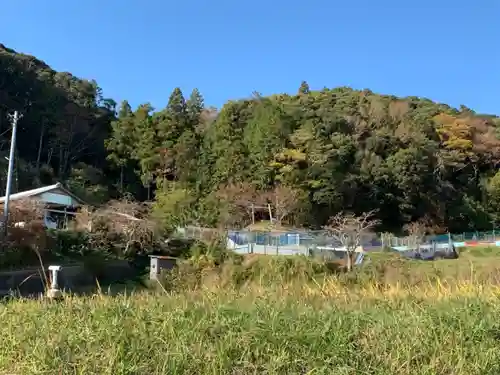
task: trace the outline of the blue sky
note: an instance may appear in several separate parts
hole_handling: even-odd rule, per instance
[[[264,94],[283,92],[295,93],[303,79],[313,88],[345,86],[389,94],[422,96],[456,106],[464,104],[479,112],[500,114],[500,0],[441,0],[437,1],[365,0],[351,1],[319,0],[255,0],[251,1],[195,0],[174,1],[162,0],[129,0],[120,2],[91,0],[79,1],[48,0],[44,1],[3,1],[1,5],[0,42],[11,48],[40,58],[57,70],[70,72],[80,77],[97,80],[105,95],[119,101],[127,98],[134,106],[149,101],[158,109],[165,105],[173,88],[179,86],[186,94],[195,87],[200,89],[207,104],[219,107],[227,100],[249,96],[254,90]]]

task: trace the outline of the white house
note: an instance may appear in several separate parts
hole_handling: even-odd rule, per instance
[[[27,199],[35,199],[44,203],[46,208],[44,217],[44,221],[47,228],[65,228],[70,218],[75,215],[78,208],[85,204],[85,202],[65,188],[61,183],[56,183],[56,184],[16,193],[10,195],[10,201],[13,201]],[[0,204],[5,203],[5,196],[0,198]]]

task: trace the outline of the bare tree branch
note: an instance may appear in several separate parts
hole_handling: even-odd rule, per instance
[[[92,232],[104,231],[104,232],[121,236],[126,240],[125,244],[124,253],[128,253],[133,244],[143,250],[151,243],[157,231],[157,223],[149,218],[149,208],[148,204],[135,202],[131,200],[126,199],[119,201],[112,201],[104,207],[94,211],[84,207],[77,215],[77,224],[79,228]]]
[[[424,222],[420,220],[421,221],[417,221],[404,225],[404,230],[408,233],[410,242],[409,245],[418,248],[422,243],[427,232],[427,228]]]
[[[286,186],[279,185],[273,190],[271,195],[272,201],[275,211],[276,220],[278,225],[281,225],[282,221],[289,215],[291,214],[299,208],[302,202],[303,191]]]
[[[347,269],[349,272],[352,268],[352,259],[356,249],[362,245],[362,241],[369,236],[374,236],[372,231],[379,221],[373,218],[376,211],[371,211],[357,216],[351,213],[344,214],[346,213],[341,212],[330,218],[328,225],[324,227],[328,234],[338,240],[346,250],[347,254]]]
[[[225,211],[220,219],[222,225],[224,226],[231,225],[244,226],[244,224],[251,222],[252,205],[257,206],[264,205],[267,201],[267,195],[265,192],[257,190],[254,185],[247,183],[237,183],[221,186],[216,193],[216,197],[228,205],[227,213]]]

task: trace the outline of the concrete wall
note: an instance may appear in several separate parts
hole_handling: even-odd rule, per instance
[[[277,255],[308,255],[309,251],[308,247],[296,245],[281,246],[263,245],[258,245],[253,243],[242,245],[231,244],[231,247],[228,242],[228,248],[240,254],[250,254]]]

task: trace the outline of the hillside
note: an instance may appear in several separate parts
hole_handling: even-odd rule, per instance
[[[102,171],[107,168],[104,141],[108,135],[110,122],[113,117],[114,101],[102,99],[101,90],[95,82],[78,79],[69,73],[53,71],[48,65],[34,57],[18,53],[0,44],[0,154],[7,155],[10,143],[10,122],[7,115],[17,109],[23,116],[19,123],[17,146],[17,161],[15,190],[23,190],[59,180],[67,181],[71,183],[80,181],[85,184],[107,184],[101,178]],[[0,173],[0,188],[4,190],[6,173]],[[7,161],[0,156],[0,169],[5,170]],[[104,186],[102,193],[108,189]]]
[[[126,101],[120,105],[115,116],[115,102],[104,98],[96,82],[79,79],[68,73],[56,72],[39,60],[0,46],[0,153],[8,153],[9,138],[7,113],[15,109],[22,111],[18,143],[17,189],[23,189],[60,180],[97,201],[130,193],[139,199],[154,198],[162,215],[174,218],[164,225],[192,224],[209,226],[249,224],[249,208],[251,204],[262,205],[272,202],[277,218],[291,224],[317,227],[323,225],[329,216],[340,210],[358,213],[375,210],[382,221],[381,230],[397,230],[407,223],[420,220],[439,231],[463,231],[473,229],[492,229],[500,207],[500,175],[495,175],[500,158],[499,118],[475,113],[464,106],[458,109],[417,97],[400,98],[345,88],[326,89],[312,92],[304,81],[295,95],[254,96],[245,100],[229,101],[218,112],[204,107],[202,95],[195,89],[188,98],[178,89],[174,89],[165,108],[155,112],[148,103],[132,110]],[[6,185],[1,173],[0,188]],[[0,157],[0,169],[7,167]],[[264,220],[266,212],[257,212]]]

